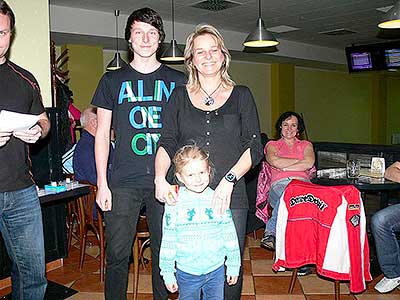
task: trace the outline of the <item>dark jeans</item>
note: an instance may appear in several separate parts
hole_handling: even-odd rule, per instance
[[[223,265],[217,269],[204,275],[195,275],[187,273],[177,269],[176,275],[179,291],[179,300],[200,300],[201,290],[203,294],[202,300],[222,300],[223,298],[225,277],[225,269]]]
[[[44,296],[47,284],[45,276],[45,260],[43,230],[41,209],[35,185],[30,186],[30,187],[15,191],[9,192],[0,192],[0,230],[2,235],[9,255],[13,263],[11,272],[12,284],[12,300],[42,300]]]
[[[151,237],[153,299],[159,300],[163,300],[167,299],[168,294],[160,275],[159,262],[159,254],[161,242],[162,220],[164,205],[154,199],[154,189],[114,188],[112,191],[112,210],[104,214],[105,219],[106,255],[105,300],[126,300],[126,294],[128,279],[128,274],[129,258],[132,252],[132,248],[139,214],[142,204],[146,204],[146,215]]]
[[[371,221],[371,229],[374,237],[378,259],[381,269],[385,276],[390,279],[400,277],[400,248],[396,237],[396,233],[400,232],[400,203],[395,205],[392,205],[381,210],[374,214]]]
[[[242,258],[243,254],[246,234],[246,229],[248,209],[231,209],[233,219],[238,237],[239,245]],[[240,269],[238,281],[234,286],[230,286],[225,282],[224,299],[229,300],[240,300],[242,288],[243,278],[242,266]]]

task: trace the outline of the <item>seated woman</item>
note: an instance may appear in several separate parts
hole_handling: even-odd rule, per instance
[[[266,224],[266,228],[260,245],[270,250],[275,250],[275,237],[279,200],[285,189],[292,179],[296,179],[309,181],[311,171],[314,165],[315,159],[313,147],[311,143],[307,141],[298,139],[305,129],[304,122],[300,115],[294,112],[289,111],[282,114],[277,121],[275,127],[281,138],[275,141],[269,141],[266,146],[266,160],[271,168],[271,184],[268,199],[269,205],[273,208],[272,215]]]

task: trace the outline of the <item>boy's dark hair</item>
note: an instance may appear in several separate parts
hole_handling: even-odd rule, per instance
[[[2,0],[0,0],[0,13],[9,17],[10,23],[10,29],[11,31],[14,29],[15,23],[15,18],[14,14],[12,10],[6,2]]]
[[[298,113],[292,111],[289,111],[282,113],[277,122],[276,123],[275,127],[278,133],[279,138],[281,135],[282,130],[281,126],[284,121],[289,118],[293,116],[294,116],[297,118],[298,122],[298,127],[297,127],[299,135],[301,135],[305,129],[305,125],[303,119]]]
[[[160,39],[159,37],[160,44],[163,43],[163,42],[165,38],[165,34],[163,26],[163,22],[160,15],[155,11],[150,8],[146,7],[133,11],[131,14],[128,18],[125,29],[125,39],[128,43],[130,38],[131,32],[131,28],[133,24],[135,21],[142,22],[146,23],[151,25],[157,29],[159,34]]]

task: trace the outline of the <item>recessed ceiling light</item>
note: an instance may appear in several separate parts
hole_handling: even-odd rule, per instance
[[[284,33],[299,30],[299,28],[296,28],[291,26],[283,25],[278,25],[280,26],[276,26],[267,28],[267,30],[272,32],[279,33]]]

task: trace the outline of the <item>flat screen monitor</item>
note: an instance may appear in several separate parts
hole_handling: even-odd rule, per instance
[[[356,52],[350,53],[350,57],[351,69],[354,70],[371,70],[373,69],[371,53],[367,51],[363,51],[365,52]]]
[[[389,68],[400,68],[400,48],[394,49],[385,49],[385,58],[386,66]]]

